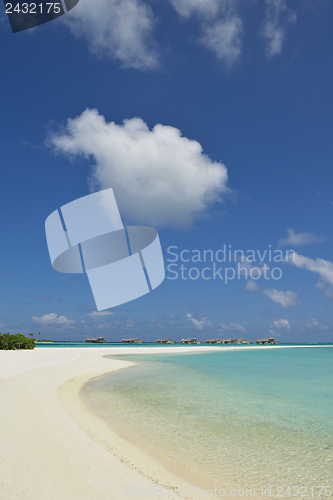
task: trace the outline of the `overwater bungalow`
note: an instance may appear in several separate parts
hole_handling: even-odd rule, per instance
[[[199,344],[203,343],[201,341],[196,339],[197,338],[188,338],[186,339],[182,339],[181,342],[183,344]]]
[[[104,338],[105,337],[94,337],[96,338],[92,337],[94,338],[89,338],[85,339],[85,342],[88,343],[104,343],[106,342]]]
[[[175,344],[176,342],[176,341],[169,338],[165,339],[157,339],[156,343],[167,344]]]
[[[124,343],[131,343],[138,344],[143,343],[143,340],[141,340],[137,338],[131,338],[127,339],[122,339],[121,342]]]
[[[276,345],[279,344],[279,341],[274,339],[273,337],[270,337],[266,339],[260,339],[256,340],[256,344]]]
[[[217,339],[210,339],[206,340],[206,343],[215,344],[234,344],[238,345],[243,344],[252,344],[252,342],[244,338],[242,339],[233,338],[229,339],[221,339],[221,341],[218,337]]]

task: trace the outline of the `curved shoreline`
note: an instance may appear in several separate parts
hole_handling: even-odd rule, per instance
[[[167,484],[172,489],[186,487],[190,485],[134,443],[130,443],[116,435],[105,422],[86,406],[79,395],[81,388],[86,381],[126,366],[131,366],[129,362],[116,359],[105,358],[106,355],[129,353],[128,347],[98,349],[76,348],[48,348],[44,350],[22,351],[0,351],[0,397],[6,411],[0,412],[0,452],[1,474],[0,484],[2,500],[110,500],[130,497],[124,488],[146,491],[160,484]],[[229,350],[233,348],[188,346],[176,348],[171,346],[170,352],[194,352],[220,349]],[[166,353],[170,349],[164,346],[154,348],[136,347],[135,352]],[[129,463],[128,456],[134,456],[133,465]],[[260,348],[275,348],[270,346]]]
[[[142,451],[137,450],[136,457],[143,466],[140,471],[115,456],[115,450],[121,457],[121,447],[126,444],[116,440],[116,436],[101,419],[88,410],[79,396],[80,389],[85,381],[123,367],[130,366],[130,362],[104,358],[108,354],[119,354],[129,349],[58,349],[48,348],[42,355],[35,351],[0,351],[1,378],[0,383],[0,397],[6,411],[0,412],[0,426],[1,500],[112,500],[118,500],[126,496],[124,488],[146,491],[159,485],[159,475],[163,475],[161,466],[156,467],[153,460]],[[180,479],[166,470],[166,478],[171,488],[180,485]]]
[[[78,426],[86,432],[92,439],[114,455],[119,461],[133,471],[151,482],[150,487],[158,485],[167,489],[181,491],[189,489],[191,485],[199,484],[197,478],[187,470],[179,465],[156,454],[146,446],[141,446],[130,434],[124,435],[120,433],[101,416],[96,411],[82,395],[81,391],[86,382],[102,377],[111,371],[107,371],[92,377],[90,373],[68,381],[58,389],[61,403]],[[119,368],[128,368],[135,363],[126,362],[127,365]],[[188,494],[185,498],[191,498]],[[200,485],[204,486],[201,480]]]

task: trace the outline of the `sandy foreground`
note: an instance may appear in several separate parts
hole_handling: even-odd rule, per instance
[[[188,471],[182,471],[179,478],[179,466],[157,460],[130,440],[124,439],[114,433],[106,423],[89,409],[79,395],[82,385],[91,378],[132,365],[126,361],[104,358],[104,355],[130,353],[129,348],[120,347],[104,348],[47,348],[23,351],[0,351],[0,500],[117,500],[128,498],[190,498],[189,490],[191,485],[196,485],[197,481]],[[194,352],[229,348],[231,347],[177,347],[135,348],[135,353]],[[176,495],[175,488],[180,492],[185,490],[185,495]]]

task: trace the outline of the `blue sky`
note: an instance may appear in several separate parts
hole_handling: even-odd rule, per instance
[[[118,0],[82,0],[69,14],[33,30],[12,34],[5,12],[1,7],[2,79],[0,152],[1,156],[1,331],[42,333],[42,337],[67,340],[83,340],[90,335],[102,335],[111,342],[134,336],[148,341],[163,337],[181,338],[191,336],[201,339],[239,337],[253,340],[271,335],[282,341],[333,341],[333,290],[332,169],[333,7],[329,1],[264,0],[260,1],[207,0]],[[60,274],[52,269],[45,240],[45,220],[55,209],[90,192],[113,187],[124,223],[150,225],[158,229],[167,268],[175,258],[167,250],[172,246],[179,259],[171,270],[187,267],[184,280],[167,270],[165,281],[149,295],[98,314],[86,276]],[[186,258],[195,250],[215,252],[225,247],[267,253],[263,262],[246,262],[248,274],[253,267],[268,265],[267,279],[246,280],[244,275],[227,282],[212,274],[214,264],[224,277],[226,267],[237,269],[238,262],[181,262],[180,253]],[[295,250],[295,258],[288,262],[268,262],[268,250]],[[188,278],[189,268],[199,269],[199,279]],[[281,279],[274,279],[270,274],[274,267],[281,268]],[[208,265],[210,279],[203,279],[200,272]]]

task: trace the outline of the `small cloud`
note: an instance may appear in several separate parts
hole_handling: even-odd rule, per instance
[[[39,291],[36,292],[36,293],[39,300],[47,301],[51,301],[52,299],[50,297],[42,295],[43,294]]]
[[[60,325],[70,327],[70,325],[74,323],[74,321],[73,320],[69,320],[68,318],[64,316],[60,316],[58,317],[56,313],[51,313],[45,315],[41,317],[38,317],[32,316],[33,321],[39,325],[46,326],[56,325]]]
[[[241,324],[237,323],[233,323],[228,325],[226,324],[220,324],[219,326],[219,330],[217,331],[223,331],[221,332],[227,331],[231,331],[241,333],[246,333],[247,331]]]
[[[278,320],[274,320],[273,323],[275,328],[278,329],[290,329],[291,327],[289,321],[285,319],[280,319]]]
[[[224,62],[229,66],[233,64],[240,56],[242,43],[242,20],[237,16],[232,16],[232,17],[220,20],[213,25],[205,28],[204,33],[200,40],[201,44],[212,51],[218,59]]]
[[[328,298],[333,300],[333,288],[330,286],[325,284],[323,281],[319,280],[316,284],[317,289],[318,289]]]
[[[170,0],[171,3],[180,16],[187,18],[194,14],[204,15],[206,17],[214,17],[218,12],[221,4],[220,0]]]
[[[321,280],[333,286],[333,262],[329,261],[319,258],[315,259],[315,260],[305,256],[296,253],[295,252],[293,256],[289,255],[287,262],[301,269],[306,269],[312,272],[319,274]],[[320,289],[320,284],[318,288]]]
[[[260,290],[259,287],[256,282],[250,279],[247,282],[246,286],[245,286],[244,290],[250,292],[255,292]]]
[[[282,307],[287,308],[296,307],[299,302],[299,301],[298,297],[296,293],[292,291],[286,291],[286,292],[275,290],[277,289],[265,289],[262,293],[270,298],[271,301],[275,303],[280,304]]]
[[[195,328],[201,330],[205,327],[211,327],[213,326],[211,322],[206,320],[208,319],[207,318],[203,318],[200,320],[195,319],[191,314],[188,313],[184,316],[191,322],[194,327]]]
[[[159,66],[158,55],[153,38],[153,31],[155,20],[150,6],[140,0],[97,0],[89,1],[81,1],[64,19],[64,23],[69,27],[72,34],[78,38],[83,37],[87,40],[90,51],[99,57],[108,57],[121,62],[124,68],[149,69]]]
[[[327,325],[323,324],[322,324],[317,320],[315,318],[311,318],[307,324],[307,327],[313,329],[311,328],[315,328],[321,330],[328,330],[329,328]]]
[[[113,312],[107,311],[93,311],[92,313],[88,313],[90,317],[94,318],[98,317],[102,317],[107,316],[113,314]]]
[[[153,323],[157,323],[157,321],[154,317],[153,319],[151,319],[152,324]]]
[[[296,13],[288,8],[285,0],[265,0],[267,6],[264,25],[263,25],[261,34],[267,40],[266,51],[266,55],[270,58],[277,54],[281,53],[285,35],[286,28],[291,24],[296,23]]]
[[[224,62],[227,66],[231,66],[240,56],[242,47],[242,21],[238,13],[237,7],[236,3],[228,2],[224,2],[220,0],[170,0],[171,3],[181,17],[187,19],[196,14],[201,26],[202,35],[199,42],[214,54],[219,60]]]
[[[285,238],[283,238],[278,241],[278,245],[279,247],[288,245],[293,246],[306,245],[314,243],[322,243],[328,240],[323,236],[319,236],[313,233],[306,232],[304,231],[299,233],[295,233],[295,232],[291,227],[286,229],[288,236]]]

